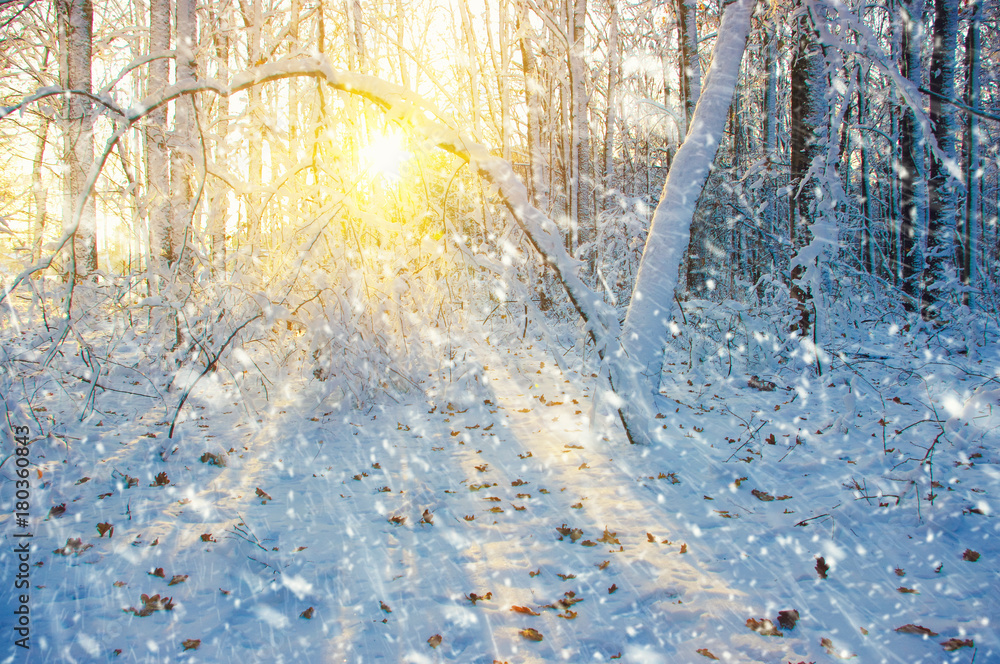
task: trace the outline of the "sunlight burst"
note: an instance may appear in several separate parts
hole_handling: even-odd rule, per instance
[[[388,181],[395,182],[401,179],[401,168],[414,155],[405,148],[405,138],[400,132],[392,131],[373,135],[367,146],[361,149],[361,162],[364,172],[371,178],[381,175]]]

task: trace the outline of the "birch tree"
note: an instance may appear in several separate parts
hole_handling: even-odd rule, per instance
[[[659,202],[655,210],[621,334],[620,345],[612,354],[608,366],[612,388],[629,402],[617,405],[629,439],[633,443],[650,442],[655,435],[653,428],[653,398],[658,392],[663,363],[663,353],[675,307],[674,302],[681,264],[686,253],[695,206],[706,181],[720,143],[735,89],[748,34],[754,4],[753,0],[736,0],[724,8],[710,67],[687,136],[675,156]]]
[[[63,219],[63,230],[74,232],[68,259],[69,278],[90,274],[98,269],[98,257],[96,237],[96,200],[86,188],[88,175],[94,163],[93,104],[89,96],[92,92],[91,74],[92,58],[93,8],[91,0],[57,0],[60,39],[62,47],[61,68],[64,88],[69,91],[65,108],[65,156],[67,173]],[[78,225],[75,226],[75,210],[82,207]]]

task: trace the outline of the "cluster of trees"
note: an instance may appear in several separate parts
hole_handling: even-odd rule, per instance
[[[203,4],[190,0],[138,0],[94,4],[89,0],[1,0],[4,170],[0,206],[11,230],[7,246],[29,255],[35,271],[55,265],[79,276],[99,271],[143,276],[152,292],[163,281],[279,267],[318,219],[326,246],[342,245],[345,260],[363,265],[367,249],[431,236],[499,256],[510,237],[511,218],[543,260],[519,264],[546,307],[554,280],[571,278],[569,298],[585,316],[591,291],[625,311],[648,234],[657,234],[653,206],[673,205],[672,237],[644,259],[673,297],[755,299],[769,283],[785,288],[802,336],[814,329],[818,298],[833,292],[837,280],[928,320],[950,319],[963,306],[997,315],[1000,254],[998,156],[998,16],[996,0],[929,0],[725,2],[585,0],[243,0]],[[397,126],[412,160],[399,180],[372,172],[363,151]],[[717,104],[704,103],[701,152],[677,162],[714,77]],[[469,143],[491,146],[489,155],[509,164],[526,185],[526,200],[506,182]],[[681,192],[668,173],[706,169]],[[429,119],[454,136],[414,128]],[[740,65],[726,84],[723,57]]]

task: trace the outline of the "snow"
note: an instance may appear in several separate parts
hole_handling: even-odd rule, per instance
[[[0,661],[423,662],[591,662],[707,662],[707,652],[725,662],[833,661],[827,647],[858,662],[981,662],[1000,660],[997,560],[999,349],[990,344],[964,355],[956,341],[893,329],[828,345],[824,375],[817,375],[805,349],[783,354],[757,379],[736,371],[707,343],[696,372],[676,343],[666,356],[661,393],[655,401],[663,442],[648,446],[629,446],[610,411],[599,408],[590,424],[595,365],[570,349],[561,370],[550,358],[565,351],[534,329],[496,344],[467,338],[458,367],[431,371],[396,403],[388,398],[363,411],[338,408],[324,397],[323,384],[288,376],[247,400],[262,406],[249,418],[225,375],[210,374],[191,392],[171,441],[165,435],[180,393],[127,334],[116,347],[117,366],[103,368],[92,411],[81,357],[61,354],[44,370],[30,330],[7,326],[0,386],[10,421],[30,428],[31,651],[18,650],[6,628]],[[0,575],[5,626],[16,609],[14,491],[13,431],[4,429]],[[172,598],[173,606],[142,615],[142,595]],[[784,636],[766,636],[748,629],[747,620],[770,620]],[[799,612],[795,628],[780,627],[777,615],[786,609]],[[934,638],[894,631],[909,623],[935,631]],[[975,645],[948,652],[941,642],[970,639]],[[755,349],[735,347],[736,365]],[[543,636],[538,642],[521,635],[530,627]],[[98,523],[115,528],[99,536]]]

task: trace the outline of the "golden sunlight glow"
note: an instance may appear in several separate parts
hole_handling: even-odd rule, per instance
[[[400,169],[413,155],[405,148],[405,138],[400,132],[389,130],[384,133],[372,135],[368,144],[360,152],[362,168],[370,179],[380,175],[389,181],[394,182],[401,180]]]

